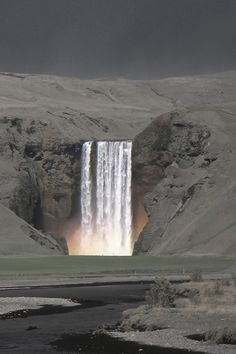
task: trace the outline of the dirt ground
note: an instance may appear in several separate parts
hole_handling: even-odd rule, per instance
[[[177,297],[175,301],[175,307],[165,308],[158,306],[143,305],[135,309],[128,310],[123,313],[122,319],[117,332],[112,332],[111,335],[128,341],[132,340],[142,344],[157,345],[165,347],[188,349],[194,351],[198,351],[215,354],[218,353],[235,353],[236,347],[236,283],[234,278],[226,280],[191,282],[187,284],[176,285]]]

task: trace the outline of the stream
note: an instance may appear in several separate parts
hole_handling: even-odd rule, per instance
[[[0,292],[0,297],[52,297],[74,299],[82,304],[73,308],[68,308],[55,306],[45,306],[38,310],[20,311],[0,317],[0,353],[20,353],[24,354],[51,353],[113,354],[134,354],[138,353],[147,354],[179,354],[186,351],[173,349],[166,349],[126,342],[116,340],[103,334],[92,335],[93,331],[106,325],[113,326],[120,320],[122,311],[132,307],[136,307],[144,302],[145,291],[150,287],[146,284],[120,284],[118,285],[86,286],[85,287],[75,286],[46,287],[15,289]]]

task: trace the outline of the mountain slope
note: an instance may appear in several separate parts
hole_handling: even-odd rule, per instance
[[[37,255],[64,254],[62,249],[53,238],[44,235],[36,230],[14,214],[14,213],[0,204],[0,226],[1,224],[0,233],[0,255],[24,255],[33,254]]]

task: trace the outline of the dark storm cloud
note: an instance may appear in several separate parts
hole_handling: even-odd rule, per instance
[[[156,78],[165,76],[226,70],[236,68],[236,0],[230,0],[0,0],[0,71],[8,71],[46,73],[55,73],[65,75],[73,75],[82,77],[123,76],[135,78]]]

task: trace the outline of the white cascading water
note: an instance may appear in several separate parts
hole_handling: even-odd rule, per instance
[[[81,212],[82,218],[81,225],[83,232],[83,238],[80,242],[86,245],[89,241],[91,236],[91,228],[93,215],[92,210],[92,188],[91,165],[91,161],[90,161],[92,146],[92,142],[87,142],[83,144],[82,151],[82,158],[81,181],[81,196],[84,196],[81,200]]]
[[[132,157],[132,141],[101,141],[96,143],[96,164],[95,173],[92,173],[91,158],[92,146],[93,142],[88,142],[84,143],[82,153],[81,199],[81,227],[78,253],[85,255],[131,255],[132,251],[132,222],[131,199]]]

